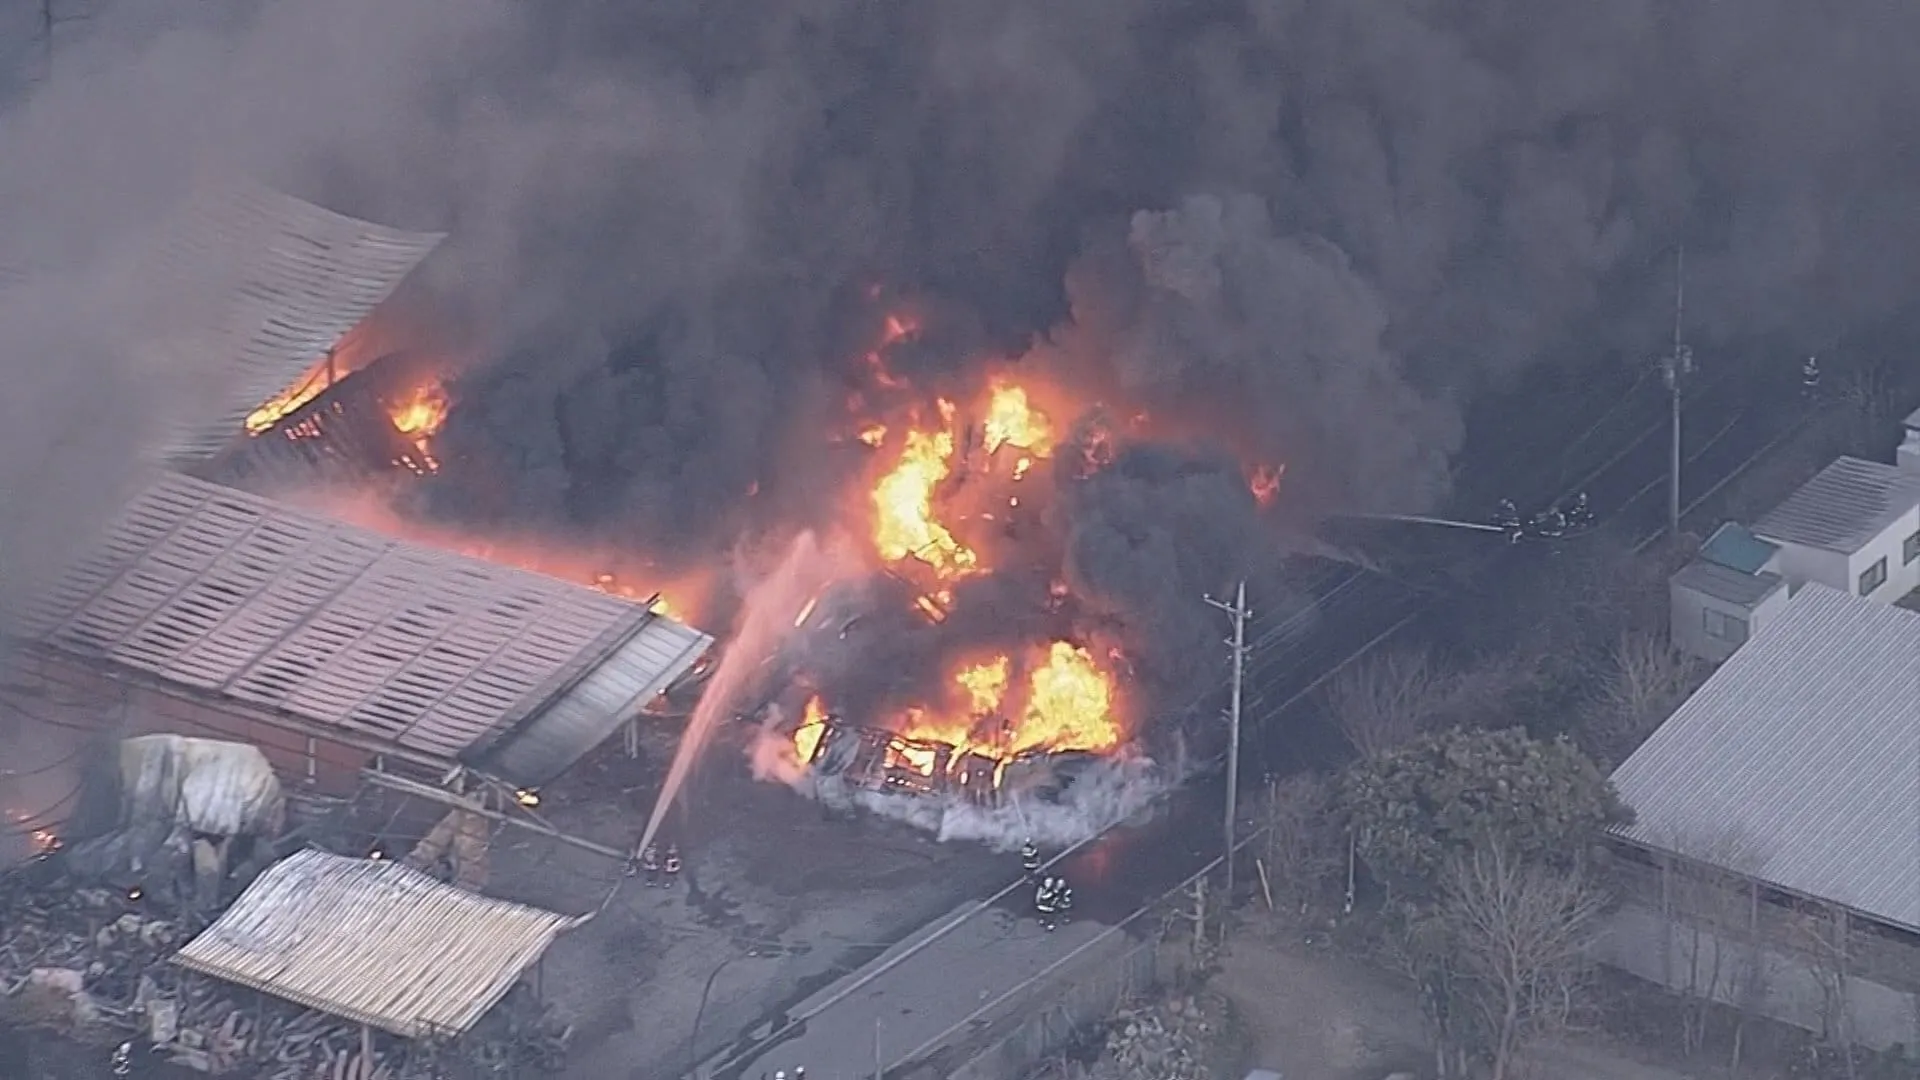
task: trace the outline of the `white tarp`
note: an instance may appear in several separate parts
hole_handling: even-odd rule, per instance
[[[122,741],[119,758],[123,821],[167,820],[193,833],[221,837],[278,835],[283,821],[284,801],[281,786],[265,755],[253,745],[172,735],[150,735]]]

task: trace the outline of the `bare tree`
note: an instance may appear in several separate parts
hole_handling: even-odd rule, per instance
[[[1848,921],[1844,912],[1827,905],[1809,902],[1800,906],[1792,916],[1792,937],[1822,993],[1822,1040],[1844,1060],[1845,1075],[1851,1080],[1857,1075],[1850,1001],[1849,979],[1851,971]]]
[[[1449,860],[1442,877],[1440,899],[1433,915],[1452,951],[1454,1001],[1475,1013],[1493,1063],[1492,1080],[1507,1080],[1519,1050],[1529,1041],[1566,1024],[1571,1015],[1582,975],[1590,969],[1586,951],[1597,931],[1606,898],[1583,874],[1527,864],[1509,855],[1499,843],[1488,843]]]
[[[1358,753],[1369,758],[1381,756],[1428,731],[1435,716],[1448,706],[1453,679],[1435,665],[1424,649],[1397,649],[1371,654],[1339,673],[1325,691],[1328,709],[1340,730]]]
[[[1696,689],[1706,674],[1706,666],[1676,649],[1659,633],[1630,632],[1623,633],[1609,653],[1603,677],[1597,682],[1586,712],[1585,731],[1593,753],[1602,760],[1618,763],[1635,749]]]
[[[1682,1048],[1686,1054],[1696,1054],[1706,1042],[1709,1024],[1717,1005],[1733,1006],[1729,1074],[1738,1075],[1749,1017],[1765,997],[1767,965],[1760,945],[1753,877],[1763,859],[1760,846],[1748,837],[1731,832],[1709,837],[1684,837],[1669,846],[1683,857],[1669,863],[1667,896],[1670,931],[1678,935],[1679,954],[1684,963],[1682,991]]]
[[[1333,826],[1332,794],[1326,782],[1315,776],[1305,774],[1270,783],[1263,800],[1262,815],[1265,834],[1261,872],[1263,887],[1271,890],[1275,911],[1307,915],[1315,899],[1324,896],[1327,884],[1340,870],[1344,860],[1342,833]]]

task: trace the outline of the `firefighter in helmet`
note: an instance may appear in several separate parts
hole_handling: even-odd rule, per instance
[[[1497,506],[1493,523],[1500,528],[1510,544],[1517,544],[1525,537],[1525,527],[1516,505],[1509,499],[1501,499]]]
[[[1803,395],[1810,398],[1817,395],[1819,388],[1821,373],[1818,361],[1816,356],[1808,356],[1803,364],[1801,372],[1801,388]]]
[[[1566,519],[1568,526],[1575,530],[1583,530],[1594,525],[1595,517],[1590,505],[1588,495],[1584,492],[1580,492],[1567,512]]]
[[[657,887],[660,883],[660,857],[657,845],[649,842],[643,849],[640,856],[640,868],[648,887]]]
[[[1021,865],[1024,876],[1029,879],[1035,878],[1042,866],[1041,852],[1030,837],[1024,841],[1021,851]]]
[[[663,867],[664,871],[663,886],[671,889],[677,881],[682,867],[681,857],[677,844],[670,843],[666,850]]]
[[[1059,893],[1055,878],[1050,876],[1041,880],[1036,890],[1034,901],[1035,912],[1043,926],[1048,930],[1053,930],[1059,910]]]

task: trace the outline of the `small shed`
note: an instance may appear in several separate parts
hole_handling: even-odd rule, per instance
[[[305,849],[268,868],[220,918],[178,952],[172,962],[187,969],[409,1039],[454,1036],[468,1031],[537,963],[557,936],[586,920],[470,893],[395,862],[349,858]]]

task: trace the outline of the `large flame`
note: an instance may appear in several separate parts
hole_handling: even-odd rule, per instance
[[[1271,506],[1277,497],[1281,481],[1285,473],[1285,464],[1275,465],[1256,464],[1247,467],[1247,477],[1249,489],[1259,506],[1264,507]]]
[[[943,577],[957,576],[975,569],[978,560],[974,552],[958,542],[934,516],[933,500],[936,489],[950,474],[955,441],[950,429],[932,431],[908,430],[899,463],[875,485],[871,497],[874,511],[873,538],[881,558],[891,563],[914,557],[932,567]],[[942,401],[942,414],[951,415],[951,405]]]
[[[1046,661],[1032,672],[1026,706],[1019,723],[1014,728],[1011,752],[1016,754],[1032,749],[1104,751],[1119,746],[1122,734],[1113,713],[1113,691],[1107,675],[1100,670],[1087,650],[1064,642],[1053,642],[1048,649]]]
[[[1110,751],[1120,746],[1126,735],[1116,707],[1113,681],[1086,649],[1057,640],[1036,651],[1019,692],[1012,693],[1013,660],[1005,654],[961,666],[951,678],[956,700],[946,711],[917,705],[903,711],[893,726],[897,738],[888,753],[892,763],[931,778],[939,762],[933,744],[949,746],[948,766],[971,754],[1003,764],[1029,751]],[[793,737],[797,756],[802,763],[810,761],[821,732],[813,725],[824,716],[817,697],[808,702],[807,715]]]

